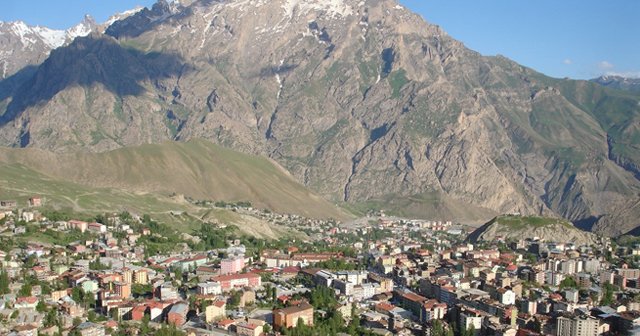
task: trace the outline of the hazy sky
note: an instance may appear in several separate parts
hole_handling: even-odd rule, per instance
[[[607,73],[616,73],[629,76],[640,77],[640,1],[632,0],[538,0],[534,1],[502,0],[399,0],[402,4],[419,13],[430,23],[438,24],[453,37],[463,42],[467,46],[486,55],[502,54],[520,63],[552,76],[588,79]],[[0,17],[2,21],[22,20],[32,25],[42,25],[58,29],[65,29],[80,21],[85,13],[91,14],[99,22],[105,21],[111,14],[133,8],[138,5],[151,6],[156,0],[4,0]]]

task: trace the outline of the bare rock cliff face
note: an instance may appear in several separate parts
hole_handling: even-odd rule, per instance
[[[640,98],[587,82],[551,79],[502,57],[483,57],[392,0],[246,0],[224,1],[202,0],[168,4],[163,2],[110,26],[105,35],[92,35],[57,50],[20,86],[0,100],[0,140],[4,145],[37,147],[62,151],[102,151],[141,143],[202,138],[245,152],[265,155],[281,163],[300,181],[334,201],[359,202],[384,198],[432,194],[490,212],[559,215],[584,226],[612,234],[635,228],[630,216],[640,213],[640,208],[615,219],[618,229],[613,231],[607,221],[615,211],[631,200],[637,201],[640,184],[631,168],[640,157],[636,145]]]

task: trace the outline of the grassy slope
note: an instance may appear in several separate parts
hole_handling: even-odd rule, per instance
[[[457,219],[468,224],[481,224],[485,222],[487,218],[491,218],[497,214],[493,211],[469,205],[436,192],[424,193],[419,195],[405,196],[390,195],[382,199],[372,200],[354,204],[345,204],[345,206],[354,213],[363,215],[370,211],[384,210],[388,215],[404,217],[424,218],[435,220],[444,220]]]
[[[283,169],[265,158],[243,154],[204,141],[198,140],[185,143],[169,142],[157,145],[145,145],[115,150],[110,152],[95,154],[82,153],[68,154],[56,154],[33,149],[14,149],[0,148],[0,163],[17,163],[57,180],[74,182],[79,185],[95,188],[112,188],[125,190],[131,193],[180,194],[200,199],[235,201],[251,201],[256,207],[268,208],[277,212],[292,213],[318,218],[335,218],[344,219],[348,217],[345,212],[313,193],[297,182]],[[57,194],[64,195],[65,191]]]
[[[513,237],[528,233],[532,229],[550,229],[553,236],[560,233],[571,236],[583,236],[585,233],[581,231],[566,220],[557,218],[533,216],[521,216],[501,215],[493,219],[471,233],[467,239],[474,242],[480,240],[481,235],[487,240],[487,235],[498,234],[502,236]],[[526,237],[522,236],[522,238],[533,238],[531,237]]]
[[[139,214],[149,214],[156,220],[171,224],[181,232],[191,233],[193,229],[199,228],[203,221],[238,226],[242,232],[262,238],[278,238],[289,235],[300,237],[300,233],[247,216],[241,215],[225,209],[204,209],[157,194],[147,193],[136,193],[110,188],[101,188],[85,186],[71,182],[58,180],[44,175],[19,164],[0,164],[0,199],[8,199],[17,200],[20,206],[25,206],[28,198],[34,195],[39,195],[43,197],[46,207],[59,209],[63,208],[70,209],[80,216],[91,217],[99,213],[123,211],[124,210]],[[46,243],[50,237],[36,234],[35,239]],[[169,212],[173,210],[185,212],[179,216],[174,216]]]
[[[565,220],[554,218],[545,217],[529,216],[500,216],[491,222],[496,222],[501,225],[510,229],[515,230],[521,230],[525,228],[536,228],[548,226],[552,226],[558,224],[565,226],[568,229],[576,229],[571,223]]]

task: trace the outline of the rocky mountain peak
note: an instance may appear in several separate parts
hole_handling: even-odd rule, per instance
[[[626,77],[618,75],[604,75],[597,78],[591,80],[603,86],[618,89],[634,92],[640,92],[640,78],[634,78]]]
[[[628,226],[612,226],[611,212],[626,208],[623,220],[640,216],[640,182],[634,174],[640,165],[639,97],[600,87],[597,83],[552,79],[503,57],[483,57],[392,0],[199,0],[174,2],[162,1],[114,22],[105,30],[108,36],[90,35],[58,50],[4,98],[0,96],[0,142],[7,145],[37,147],[58,151],[103,151],[144,143],[202,138],[245,152],[264,155],[284,165],[298,180],[332,201],[395,207],[406,214],[464,220],[488,219],[498,213],[519,212],[525,214],[562,216],[584,227],[618,234]]]

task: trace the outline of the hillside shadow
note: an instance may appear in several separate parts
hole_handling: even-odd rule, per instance
[[[23,80],[21,85],[16,89],[9,91],[13,98],[7,109],[6,113],[0,117],[0,127],[16,119],[27,109],[50,100],[63,90],[76,86],[88,88],[98,83],[117,96],[138,96],[144,92],[143,82],[153,82],[179,75],[192,70],[178,55],[153,52],[147,53],[134,49],[124,48],[111,37],[97,36],[90,36],[77,39],[67,47],[54,50],[48,59],[33,72],[30,78]],[[0,87],[11,87],[10,83],[0,82]]]
[[[37,71],[38,67],[34,65],[28,65],[20,70],[14,74],[0,81],[0,102],[8,98],[13,96],[15,93],[25,81],[31,78]]]
[[[602,217],[603,216],[591,216],[589,217],[580,219],[573,222],[574,226],[584,231],[586,231],[591,232],[594,226]]]

